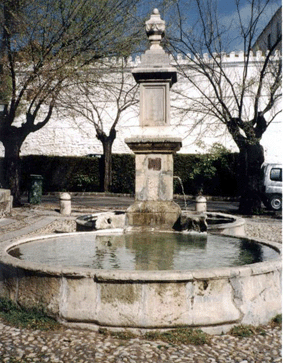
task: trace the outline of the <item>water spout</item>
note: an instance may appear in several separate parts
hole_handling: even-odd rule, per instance
[[[184,188],[182,180],[179,176],[173,176],[173,178],[178,179],[178,180],[180,183],[181,187],[184,200],[184,203],[185,211],[187,211],[186,194],[185,196]]]

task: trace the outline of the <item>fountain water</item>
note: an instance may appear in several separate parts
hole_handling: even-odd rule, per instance
[[[181,139],[172,135],[170,129],[170,118],[169,89],[177,79],[175,69],[170,66],[169,59],[160,44],[166,25],[160,18],[159,12],[156,8],[145,27],[151,43],[150,49],[142,56],[141,65],[133,73],[141,88],[140,134],[125,141],[136,155],[136,198],[134,204],[125,213],[117,212],[86,216],[78,221],[78,227],[95,231],[10,241],[0,246],[0,296],[7,296],[25,306],[39,305],[65,323],[96,328],[102,326],[117,329],[129,328],[138,330],[170,328],[181,326],[200,327],[211,333],[225,332],[235,324],[264,324],[281,310],[281,271],[280,246],[275,243],[234,238],[207,240],[201,234],[192,242],[189,234],[176,232],[172,230],[206,230],[205,215],[191,215],[182,212],[179,206],[173,202],[173,154],[181,148]],[[201,265],[197,262],[205,258],[205,253],[211,254],[210,265]],[[235,232],[235,227],[219,225],[218,230]],[[225,258],[230,255],[230,263],[217,265],[220,256]],[[227,220],[233,220],[232,216],[227,216]],[[183,263],[178,261],[185,256]],[[165,240],[168,235],[171,241]],[[141,242],[141,236],[146,238]]]
[[[182,179],[178,176],[174,176],[173,178],[177,179],[179,182],[181,187],[184,203],[184,210],[187,211],[187,204],[186,197],[183,184]]]

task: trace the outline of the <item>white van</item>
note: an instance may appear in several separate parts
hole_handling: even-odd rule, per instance
[[[277,211],[282,209],[282,164],[273,164],[264,164],[262,168],[263,172],[263,181],[264,185],[263,196],[263,201],[266,207]]]

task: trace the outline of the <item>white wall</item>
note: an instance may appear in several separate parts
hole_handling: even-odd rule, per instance
[[[31,154],[40,155],[79,156],[90,154],[101,154],[102,150],[101,143],[97,140],[94,126],[81,117],[76,117],[75,120],[70,116],[63,116],[55,111],[49,123],[42,129],[28,136],[21,149],[21,155],[27,155]],[[202,126],[197,128],[191,132],[190,129],[195,120],[195,117],[187,117],[181,120],[179,115],[174,110],[174,103],[180,102],[171,91],[171,102],[172,106],[171,119],[172,131],[183,138],[183,146],[180,153],[189,153],[204,152],[196,145],[196,141],[200,139],[207,145],[211,145],[215,142],[219,142],[233,151],[237,151],[237,147],[224,127],[218,127],[214,130],[209,132]],[[112,148],[114,153],[125,153],[130,152],[124,141],[125,138],[140,132],[138,127],[139,123],[137,109],[128,109],[122,116],[117,128],[117,137]],[[266,152],[266,158],[270,161],[278,162],[283,154],[282,139],[282,126],[281,115],[280,113],[265,133],[262,139],[262,144]],[[227,66],[234,68],[237,67],[241,68],[243,54],[236,55],[233,53],[226,58]],[[180,79],[180,82],[172,87],[186,87],[186,81]],[[4,150],[2,144],[0,144],[0,155],[4,155]],[[139,63],[139,57],[130,65],[135,66]],[[255,57],[255,60],[260,58],[259,52]]]

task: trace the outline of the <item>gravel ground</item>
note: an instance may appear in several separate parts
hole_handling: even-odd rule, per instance
[[[246,222],[245,230],[248,237],[255,238],[265,239],[274,242],[282,243],[282,220],[278,218],[256,216],[251,218],[245,218]]]

